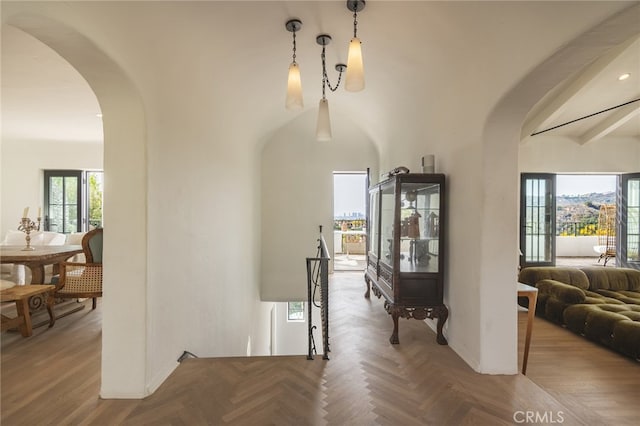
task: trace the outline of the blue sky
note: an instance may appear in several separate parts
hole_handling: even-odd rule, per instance
[[[616,187],[616,175],[556,175],[556,195],[579,195],[591,193],[603,193],[615,191]]]
[[[346,213],[356,212],[365,213],[366,199],[366,174],[334,174],[334,216],[340,216]]]

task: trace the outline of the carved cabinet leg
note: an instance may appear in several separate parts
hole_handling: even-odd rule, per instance
[[[438,318],[437,325],[437,343],[441,345],[447,345],[448,343],[442,332],[443,326],[446,321],[448,317],[448,310],[445,306],[441,306],[436,309],[436,313]]]
[[[367,289],[364,295],[365,298],[370,298],[370,289],[371,285],[369,279],[365,277],[365,281]]]
[[[391,344],[399,344],[398,329],[398,324],[399,314],[395,311],[391,313],[391,315],[393,320],[394,326],[392,335],[391,335],[389,340]]]

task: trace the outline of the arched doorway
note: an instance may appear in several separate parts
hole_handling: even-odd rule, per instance
[[[483,156],[484,170],[483,187],[485,191],[481,225],[482,235],[480,250],[482,257],[480,279],[482,284],[481,297],[501,306],[514,306],[507,318],[502,310],[484,310],[482,324],[492,324],[491,332],[482,333],[481,363],[489,371],[502,365],[513,365],[515,373],[517,362],[516,292],[515,279],[518,262],[518,203],[519,185],[518,153],[522,127],[528,113],[541,98],[566,78],[599,57],[610,48],[620,44],[637,34],[637,18],[640,12],[640,5],[634,5],[592,28],[567,44],[529,73],[501,99],[487,119],[483,136]],[[497,352],[501,354],[499,358],[494,357]]]
[[[20,8],[6,12],[3,8],[3,25],[14,26],[40,40],[64,58],[84,77],[95,94],[103,114],[104,136],[104,169],[107,182],[104,193],[105,205],[104,282],[102,345],[102,381],[100,394],[103,398],[118,397],[140,398],[148,394],[146,367],[147,362],[146,351],[146,262],[146,223],[147,219],[146,204],[146,127],[142,103],[136,88],[116,62],[90,40],[61,19],[21,12]]]

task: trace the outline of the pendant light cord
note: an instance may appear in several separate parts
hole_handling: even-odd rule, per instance
[[[296,64],[296,31],[293,31],[293,48],[292,63],[295,64]]]
[[[354,11],[354,16],[353,14],[354,20],[354,38],[357,38],[357,7]]]
[[[323,100],[325,97],[325,85],[328,86],[331,91],[334,92],[337,90],[340,84],[342,75],[342,70],[339,73],[337,84],[333,87],[330,82],[326,69],[326,65],[325,46],[323,45],[321,56],[322,61],[323,77],[323,83],[322,92]]]

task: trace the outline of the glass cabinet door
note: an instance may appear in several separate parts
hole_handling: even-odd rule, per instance
[[[400,214],[400,272],[423,272],[438,273],[438,265],[440,230],[440,185],[436,183],[417,183],[401,182],[400,201],[401,205]]]
[[[369,221],[368,225],[369,227],[369,249],[371,253],[377,258],[379,258],[379,220],[378,216],[379,202],[379,190],[374,190],[370,192]]]
[[[381,255],[379,259],[390,267],[393,267],[393,245],[394,233],[393,229],[394,225],[395,196],[393,182],[381,187],[381,202],[380,219],[381,223],[380,232],[380,247]]]

